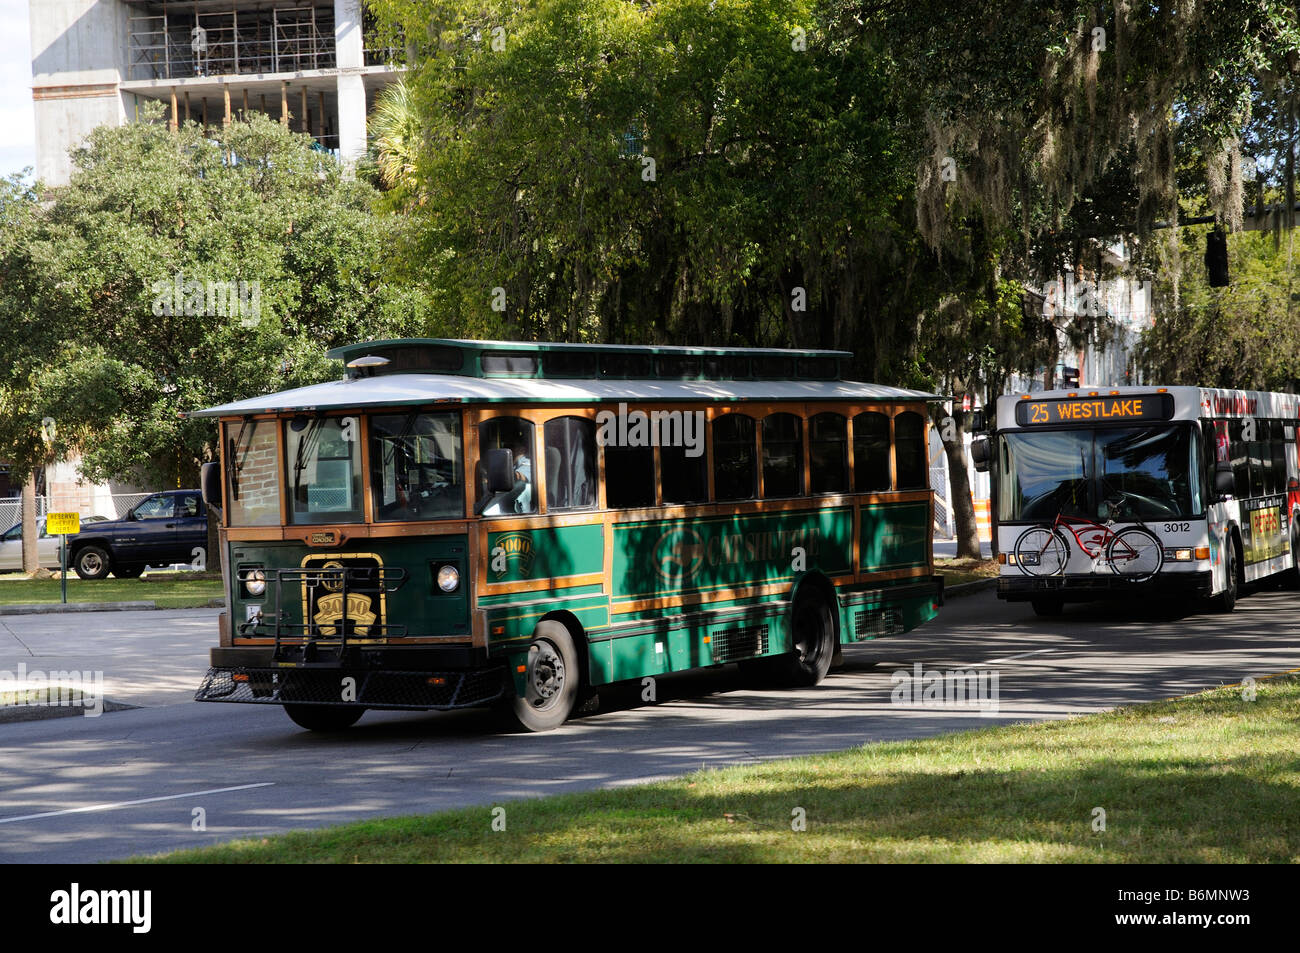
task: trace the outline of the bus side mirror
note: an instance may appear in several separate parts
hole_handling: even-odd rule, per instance
[[[202,497],[205,507],[214,507],[218,509],[222,508],[222,476],[219,462],[210,462],[202,465],[200,482]]]
[[[988,472],[990,455],[989,438],[985,437],[981,437],[972,441],[971,448],[971,454],[975,469],[979,472]]]
[[[1217,496],[1222,497],[1233,495],[1235,491],[1235,481],[1230,464],[1218,464],[1215,471],[1214,488]]]
[[[968,430],[973,433],[980,433],[985,432],[986,428],[984,409],[975,410],[970,413]]]
[[[491,449],[487,451],[486,460],[489,488],[488,493],[510,492],[515,486],[513,455],[510,449]]]

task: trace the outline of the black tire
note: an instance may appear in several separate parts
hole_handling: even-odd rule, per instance
[[[132,579],[140,577],[145,570],[145,566],[122,566],[113,568],[112,573],[116,578],[125,579]]]
[[[1300,523],[1297,523],[1296,517],[1293,513],[1291,522],[1290,539],[1292,567],[1285,575],[1285,587],[1292,590],[1300,590]]]
[[[1056,617],[1062,614],[1065,602],[1059,597],[1033,597],[1031,601],[1031,605],[1036,615],[1042,617]]]
[[[1132,526],[1121,530],[1112,537],[1106,549],[1106,561],[1114,573],[1129,582],[1144,582],[1156,576],[1163,565],[1163,548],[1160,540],[1154,533],[1142,527]]]
[[[577,652],[572,636],[562,622],[544,621],[535,627],[533,640],[529,647],[525,676],[525,692],[523,696],[516,695],[501,702],[498,711],[507,729],[534,732],[553,730],[563,724],[573,712],[579,699],[582,686],[582,675]]]
[[[1228,535],[1225,539],[1223,550],[1224,554],[1224,565],[1226,580],[1226,588],[1214,600],[1214,605],[1217,611],[1224,613],[1230,613],[1234,611],[1239,591],[1239,578],[1238,574],[1235,544],[1232,536]]]
[[[792,651],[788,654],[776,657],[774,662],[781,682],[792,687],[811,687],[821,682],[828,672],[837,648],[836,630],[833,609],[826,596],[820,590],[804,585],[797,594],[790,610],[790,619]]]
[[[108,552],[99,546],[92,545],[79,548],[73,558],[73,567],[77,575],[82,579],[88,580],[103,579],[109,574],[111,567],[111,561]]]
[[[1013,549],[1017,565],[1026,576],[1055,576],[1063,574],[1069,559],[1069,545],[1061,533],[1049,525],[1038,525],[1025,530],[1018,538]]]
[[[341,731],[350,727],[358,721],[367,709],[357,706],[294,704],[284,704],[284,709],[289,718],[302,728],[320,732],[332,732]]]

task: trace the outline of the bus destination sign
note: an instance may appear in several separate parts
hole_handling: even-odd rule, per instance
[[[1016,403],[1016,423],[1021,426],[1052,425],[1079,423],[1142,422],[1173,419],[1173,397],[1168,394],[1122,395],[1121,396],[1061,398],[1038,400],[1022,400]]]

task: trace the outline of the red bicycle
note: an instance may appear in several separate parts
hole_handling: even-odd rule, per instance
[[[1141,525],[1129,526],[1117,531],[1112,530],[1110,520],[1103,524],[1088,519],[1067,517],[1059,513],[1054,521],[1029,528],[1017,539],[1014,550],[1016,563],[1025,574],[1033,576],[1063,575],[1070,558],[1070,549],[1065,530],[1073,537],[1080,550],[1094,562],[1102,558],[1114,573],[1128,582],[1143,582],[1155,576],[1163,566],[1163,544],[1153,532]]]

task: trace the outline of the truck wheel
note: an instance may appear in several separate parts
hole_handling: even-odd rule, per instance
[[[340,731],[354,725],[366,710],[364,707],[352,706],[285,704],[284,709],[287,715],[299,726],[312,731],[327,732]]]
[[[78,550],[74,558],[73,568],[78,576],[82,579],[91,580],[105,578],[108,574],[111,566],[109,555],[103,548],[91,545]]]

